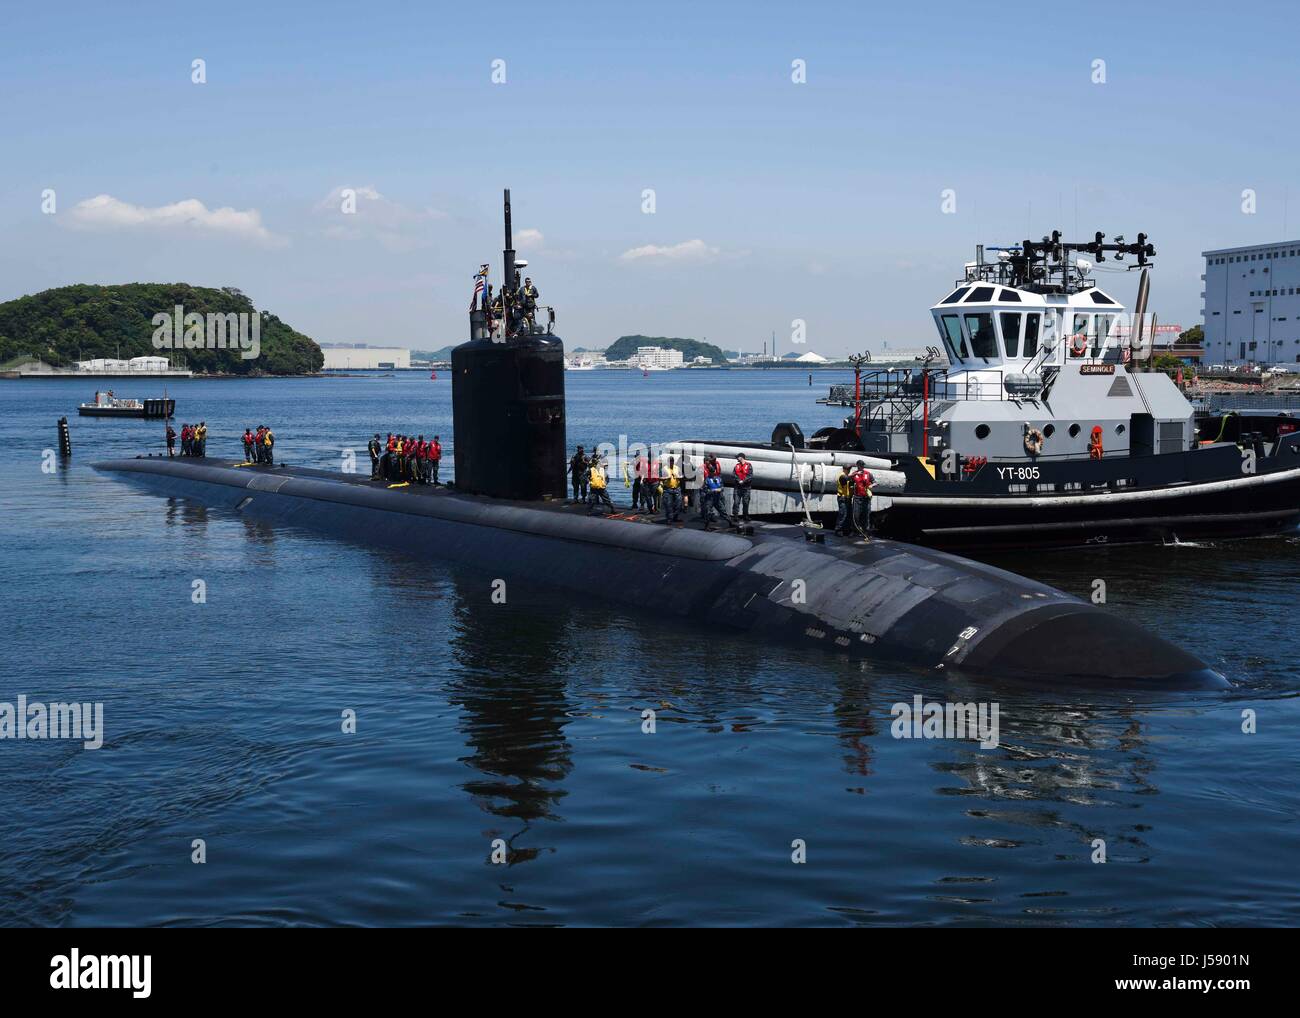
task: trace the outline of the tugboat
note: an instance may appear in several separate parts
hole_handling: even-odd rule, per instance
[[[78,410],[80,416],[90,416],[144,418],[170,418],[174,415],[175,399],[149,399],[117,398],[111,390],[107,391],[96,391],[93,402],[80,404]]]
[[[1198,422],[1194,408],[1166,373],[1141,369],[1152,353],[1153,318],[1146,313],[1153,246],[1142,233],[1136,243],[1108,242],[1100,231],[1087,243],[1063,242],[1058,230],[1040,240],[986,252],[981,244],[952,291],[930,308],[948,364],[935,347],[920,367],[863,371],[868,358],[855,358],[855,383],[835,386],[819,403],[853,410],[840,427],[822,428],[805,443],[797,425],[779,424],[770,443],[681,443],[668,447],[694,460],[707,451],[782,464],[779,479],[755,478],[754,484],[781,490],[768,511],[777,518],[800,514],[827,522],[840,465],[862,458],[876,476],[873,525],[881,536],[955,550],[1172,542],[1200,538],[1256,536],[1284,532],[1300,523],[1300,434],[1291,422],[1255,429],[1243,418],[1228,429],[1218,417]],[[1134,313],[1094,283],[1092,270],[1110,252],[1118,262],[1131,255],[1141,274]]]
[[[1136,243],[1107,243],[1100,231],[1087,243],[1067,243],[1056,230],[1048,237],[1003,250],[987,261],[982,244],[953,290],[930,309],[950,366],[857,374],[854,389],[835,387],[824,403],[853,409],[843,426],[813,435],[813,446],[855,448],[887,457],[905,477],[903,491],[885,498],[876,524],[888,536],[949,548],[978,548],[1167,542],[1178,539],[1251,536],[1286,531],[1300,522],[1300,434],[1285,431],[1197,434],[1194,408],[1165,373],[1139,369],[1151,356],[1152,327],[1146,312],[1153,247],[1141,233]],[[1133,254],[1141,276],[1133,315],[1095,283],[1087,254],[1102,263],[1109,251],[1120,261]]]

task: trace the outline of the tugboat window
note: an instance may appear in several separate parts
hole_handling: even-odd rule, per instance
[[[973,289],[971,295],[967,298],[967,302],[978,302],[989,301],[993,299],[993,287],[989,286],[981,286]]]
[[[1077,437],[1080,432],[1080,426],[1076,423],[1071,425],[1069,429],[1069,433],[1070,437]]]
[[[990,427],[986,424],[979,424],[975,430],[975,434],[978,439],[982,440],[986,439],[990,433]]]
[[[944,304],[950,304],[958,302],[965,294],[969,288],[967,287],[961,287],[955,291],[942,301],[939,303]]]
[[[1021,298],[1017,291],[1008,289],[1002,289],[1000,292],[1000,299],[1005,302],[1021,302]]]
[[[1018,313],[1003,313],[999,315],[1006,355],[1009,359],[1019,357],[1020,324],[1022,316]]]
[[[1104,294],[1096,290],[1092,290],[1089,295],[1093,302],[1099,304],[1114,304],[1115,302]]]
[[[946,333],[946,341],[951,351],[955,349],[958,353],[957,359],[965,360],[969,355],[962,333],[958,316],[954,315],[942,315],[943,326]]]
[[[1112,315],[1097,315],[1095,322],[1095,335],[1093,341],[1092,357],[1100,356],[1102,347],[1109,336],[1116,317]]]
[[[993,323],[992,313],[977,313],[965,315],[967,330],[970,336],[971,346],[974,355],[986,360],[998,357],[997,344]]]
[[[1024,346],[1024,357],[1030,358],[1036,355],[1038,348],[1040,321],[1040,315],[1036,313],[1028,313],[1025,317]]]
[[[1043,429],[1044,437],[1049,438],[1053,436],[1055,431],[1054,425],[1049,423]]]

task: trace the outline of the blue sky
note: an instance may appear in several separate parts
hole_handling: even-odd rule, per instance
[[[1300,141],[1294,113],[1300,64],[1293,10],[1282,4],[999,5],[808,3],[729,4],[252,4],[10,5],[0,46],[0,300],[74,282],[177,281],[238,288],[320,342],[368,342],[426,349],[462,341],[473,270],[488,260],[498,278],[500,189],[512,188],[520,246],[569,346],[604,346],[622,333],[684,335],[754,350],[775,331],[784,352],[795,318],[807,322],[807,348],[829,355],[933,342],[927,307],[946,291],[977,243],[1006,244],[1059,227],[1069,234],[1149,232],[1158,250],[1151,303],[1164,322],[1198,322],[1202,249],[1300,237]],[[1102,282],[1128,300],[1133,277],[1106,275]],[[340,212],[340,188],[358,192],[356,214]],[[191,82],[192,60],[206,61],[206,84]],[[806,84],[791,82],[792,60],[806,61]],[[56,214],[41,213],[44,190],[56,192]],[[1256,214],[1241,211],[1245,188],[1256,191]],[[655,190],[655,214],[641,212],[644,188]],[[943,190],[956,192],[956,213],[941,212]],[[505,84],[492,83],[492,61],[505,60]],[[1105,84],[1094,84],[1093,61],[1105,60]]]

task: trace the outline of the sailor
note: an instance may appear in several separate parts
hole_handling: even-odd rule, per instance
[[[166,440],[167,450],[169,458],[175,456],[175,443],[177,434],[169,422],[166,427]]]
[[[591,500],[591,506],[589,512],[593,513],[602,505],[612,512],[614,508],[607,491],[607,477],[599,453],[594,453],[591,460],[591,465],[589,469]]]
[[[531,332],[535,322],[535,316],[537,304],[538,291],[530,278],[525,278],[520,291],[521,305],[523,316]]]
[[[729,525],[734,526],[734,522],[725,512],[723,506],[723,494],[724,486],[720,468],[717,472],[707,473],[704,482],[701,501],[704,518],[704,530],[711,530],[714,512]]]
[[[1099,460],[1103,458],[1103,435],[1101,427],[1095,425],[1092,429],[1088,450],[1090,459]]]
[[[423,485],[428,483],[427,474],[427,444],[422,434],[419,434],[414,442],[413,457],[414,474],[416,482]]]
[[[428,452],[428,458],[430,483],[434,486],[439,486],[439,468],[442,455],[442,448],[439,436],[435,434],[432,441],[429,445]]]
[[[744,453],[738,453],[736,465],[733,469],[734,488],[732,502],[732,525],[743,515],[743,519],[746,524],[750,523],[749,510],[753,470]]]
[[[845,464],[836,480],[838,509],[838,513],[835,530],[838,535],[847,537],[851,535],[850,524],[853,488],[852,469],[849,464]]]
[[[670,455],[667,465],[662,472],[662,504],[666,524],[678,523],[681,509],[681,497],[682,479],[674,457]]]
[[[181,457],[188,457],[191,453],[191,431],[189,423],[183,423],[180,434],[181,446]]]
[[[206,439],[208,430],[205,422],[201,421],[199,426],[195,430],[194,438],[195,440],[195,455],[199,457],[205,456],[206,448]]]
[[[874,477],[863,460],[857,460],[852,478],[853,491],[852,500],[853,526],[864,539],[869,539],[870,525],[870,507]]]
[[[367,447],[371,462],[371,480],[378,479],[379,475],[382,445],[380,438],[379,433],[375,433],[373,437],[368,443]],[[246,449],[252,437],[246,432],[245,437],[245,441]]]
[[[397,439],[393,433],[388,433],[386,441],[384,454],[381,458],[381,474],[385,480],[393,481],[396,470],[396,461]]]
[[[273,448],[275,439],[272,430],[266,426],[263,438],[263,443],[265,462],[270,465],[274,465]]]
[[[251,462],[253,459],[253,435],[251,429],[246,427],[242,440],[245,462]]]
[[[698,494],[698,509],[701,519],[708,523],[707,504],[708,500],[704,496],[707,490],[710,477],[715,476],[721,477],[721,465],[712,453],[705,453],[702,470],[703,476]]]
[[[633,510],[639,509],[641,502],[641,492],[646,471],[646,460],[639,451],[635,455],[632,467],[631,502]]]
[[[660,481],[660,463],[657,455],[647,456],[646,475],[642,485],[641,492],[643,507],[647,512],[654,513],[658,511],[662,489]]]
[[[574,502],[586,502],[588,497],[589,462],[585,454],[583,445],[579,445],[570,462],[570,470],[574,493]]]

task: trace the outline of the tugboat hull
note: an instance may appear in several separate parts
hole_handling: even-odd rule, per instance
[[[1269,457],[1245,456],[1235,444],[1222,444],[1180,454],[1054,464],[987,463],[970,479],[947,481],[930,477],[918,461],[903,465],[909,476],[905,494],[892,496],[890,506],[875,518],[879,532],[890,537],[947,549],[970,550],[1173,542],[1177,540],[1248,537],[1284,533],[1300,525],[1300,435],[1283,436]]]

